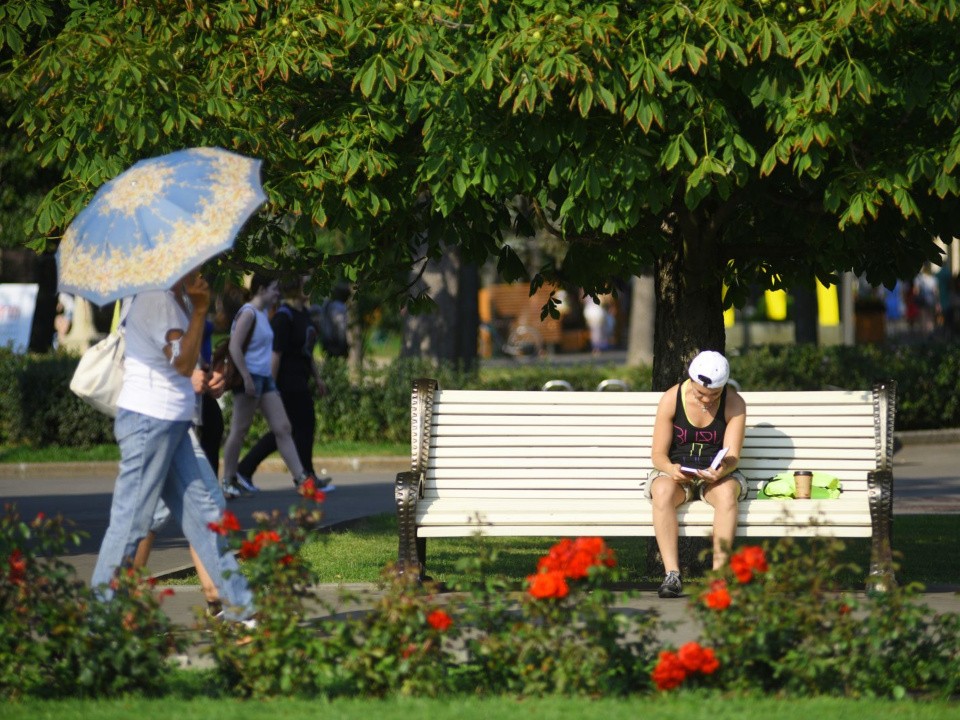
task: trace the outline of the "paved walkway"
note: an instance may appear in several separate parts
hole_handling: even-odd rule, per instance
[[[49,515],[61,513],[88,535],[80,547],[65,558],[75,566],[80,577],[89,579],[107,522],[116,467],[116,463],[93,463],[89,464],[0,465],[0,502],[15,502],[23,516],[29,518],[41,511]],[[918,434],[905,438],[905,443],[895,456],[894,514],[956,514],[960,533],[960,432]],[[333,475],[338,489],[327,496],[324,525],[333,529],[358,518],[394,511],[394,477],[410,463],[406,458],[349,458],[318,460],[316,466],[325,468]],[[256,496],[229,503],[245,527],[252,525],[252,513],[287,507],[297,498],[290,478],[275,462],[256,478],[263,491]],[[663,619],[677,624],[664,634],[664,642],[675,644],[698,636],[685,602],[658,599],[655,593],[645,592],[623,606],[639,610],[656,609]],[[186,543],[173,522],[159,537],[149,565],[159,578],[191,567]],[[203,604],[198,586],[177,586],[175,595],[166,601],[164,607],[175,622],[189,627],[194,621],[196,608]],[[960,564],[955,581],[945,588],[926,593],[923,601],[935,611],[960,611]],[[354,586],[350,589],[368,591],[370,602],[343,608],[344,612],[371,605],[376,597],[372,586]],[[326,586],[319,589],[325,600],[334,601],[339,597],[336,586]],[[205,662],[195,649],[181,660],[190,666]],[[394,558],[383,558],[384,565]]]

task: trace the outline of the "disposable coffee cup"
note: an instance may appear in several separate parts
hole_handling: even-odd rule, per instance
[[[796,499],[809,499],[811,496],[812,480],[812,472],[808,471],[794,471],[795,493]]]

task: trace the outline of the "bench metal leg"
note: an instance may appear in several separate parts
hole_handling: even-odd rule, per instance
[[[395,489],[395,497],[397,513],[399,537],[399,545],[397,567],[398,574],[415,573],[418,577],[422,575],[423,565],[425,561],[425,545],[421,551],[421,541],[417,539],[416,524],[416,512],[422,479],[422,474],[407,471],[397,474]]]
[[[425,573],[426,561],[426,552],[427,542],[426,538],[418,537],[416,541],[416,545],[417,559],[420,570],[420,580],[422,581],[428,578]]]
[[[896,586],[892,555],[892,533],[893,473],[888,469],[868,472],[869,502],[872,527],[872,538],[870,571],[867,581],[867,591],[887,591]]]

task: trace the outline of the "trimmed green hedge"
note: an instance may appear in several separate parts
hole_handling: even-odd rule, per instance
[[[869,388],[875,380],[891,378],[898,382],[897,430],[912,430],[960,427],[960,342],[894,346],[773,346],[754,349],[748,355],[731,358],[732,375],[745,390]],[[318,440],[368,441],[374,439],[404,443],[409,437],[409,408],[411,379],[423,376],[436,377],[445,388],[538,389],[550,379],[564,379],[577,390],[591,390],[606,378],[622,379],[634,390],[651,389],[651,368],[589,365],[559,366],[544,364],[520,364],[483,370],[479,376],[445,365],[437,367],[426,361],[398,360],[382,368],[368,370],[359,382],[352,378],[343,360],[325,361],[322,371],[331,393],[318,401]],[[67,389],[77,359],[65,354],[22,356],[0,348],[0,444],[37,446],[56,445],[81,447],[113,442],[112,421],[86,406]],[[250,435],[265,429],[259,418]]]

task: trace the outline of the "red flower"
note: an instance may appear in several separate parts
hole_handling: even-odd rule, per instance
[[[276,531],[271,530],[258,532],[252,540],[244,540],[239,551],[239,556],[243,559],[248,559],[257,558],[264,547],[270,544],[279,544],[283,541],[280,536]],[[288,555],[280,560],[281,564],[288,564],[292,561],[292,557]]]
[[[541,572],[562,572],[566,563],[566,559],[572,550],[573,544],[570,539],[565,538],[553,546],[548,552],[547,556],[542,557],[538,563],[538,570]]]
[[[255,558],[259,555],[260,550],[260,546],[256,541],[243,540],[238,554],[241,558],[247,560]]]
[[[659,656],[659,660],[657,665],[653,671],[651,676],[658,690],[664,691],[677,687],[685,680],[688,674],[686,668],[677,654],[670,651],[662,651]]]
[[[555,598],[559,599],[567,596],[570,591],[563,573],[559,571],[549,571],[530,575],[527,579],[530,585],[529,592],[532,597],[539,599]]]
[[[452,619],[445,611],[438,609],[430,613],[427,618],[428,625],[441,632],[446,631],[452,624]]]
[[[838,613],[841,615],[848,615],[851,611],[851,607],[845,603],[844,603],[839,606]]]
[[[272,530],[268,531],[261,531],[256,535],[255,540],[261,548],[269,544],[279,544],[281,541],[280,535],[275,531]]]
[[[172,588],[164,588],[159,592],[159,596],[161,600],[165,598],[174,596],[175,592]]]
[[[23,555],[21,550],[17,548],[12,551],[8,559],[9,569],[9,579],[12,584],[16,585],[20,585],[24,583],[26,578],[27,563]]]
[[[744,548],[738,553],[732,556],[730,560],[730,565],[732,570],[738,581],[742,584],[749,583],[753,578],[754,573],[767,573],[768,567],[763,548],[759,546],[749,546]]]
[[[229,510],[225,510],[220,523],[209,523],[208,528],[212,531],[220,535],[225,536],[232,531],[240,531],[241,527],[238,519],[234,513]]]
[[[719,664],[712,649],[703,647],[695,642],[690,642],[680,647],[677,654],[678,659],[689,673],[695,672],[699,672],[703,674],[711,674],[719,668]]]
[[[726,581],[722,579],[718,579],[711,583],[709,592],[705,593],[703,597],[704,603],[710,608],[716,610],[723,610],[730,606],[731,602],[731,598],[727,586]]]
[[[711,648],[703,648],[704,658],[699,671],[704,674],[712,674],[719,668],[720,664]]]
[[[406,659],[413,655],[419,649],[417,645],[413,643],[408,643],[401,652],[402,659]]]
[[[326,496],[325,491],[317,489],[315,480],[311,478],[301,484],[298,491],[300,495],[307,499],[311,499],[317,503],[325,502]]]
[[[579,538],[574,541],[566,538],[555,544],[546,555],[538,563],[538,572],[560,572],[568,579],[582,579],[588,576],[590,568],[594,566],[603,566],[612,567],[616,565],[615,555],[606,545],[603,539],[598,537]]]

